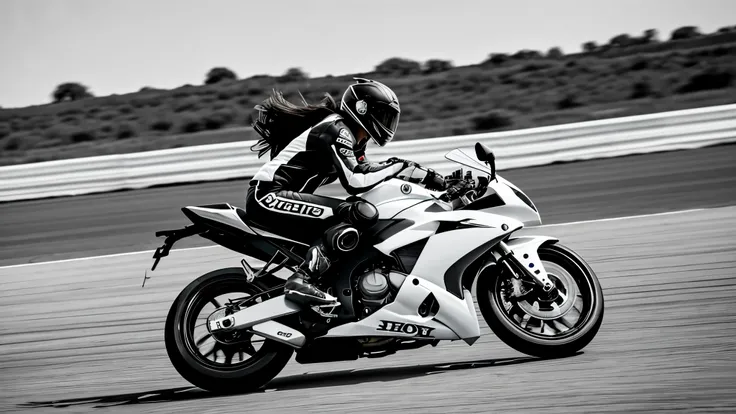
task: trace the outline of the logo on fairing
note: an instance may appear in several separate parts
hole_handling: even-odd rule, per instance
[[[312,217],[321,217],[325,210],[322,208],[296,202],[279,199],[272,194],[268,194],[262,202],[267,208],[274,209],[290,213]]]
[[[418,337],[428,338],[431,337],[431,332],[435,329],[429,327],[407,323],[392,321],[380,320],[381,325],[377,329],[377,331],[384,331],[401,333]]]
[[[411,185],[405,183],[401,185],[400,189],[403,194],[410,194],[412,190],[412,189]]]
[[[340,148],[339,150],[341,154],[347,157],[352,157],[354,156],[354,152],[351,150],[343,148]]]
[[[360,100],[356,102],[356,110],[358,114],[362,115],[366,114],[367,110],[368,107],[366,102],[364,100]]]

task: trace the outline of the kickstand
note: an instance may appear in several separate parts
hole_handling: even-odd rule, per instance
[[[152,277],[147,276],[147,269],[144,274],[143,282],[142,284],[142,288],[146,287],[145,286],[146,280],[152,279],[150,278]]]

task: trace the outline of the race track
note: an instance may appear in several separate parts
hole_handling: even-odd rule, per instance
[[[218,248],[173,251],[143,290],[140,285],[144,269],[150,265],[150,254],[135,254],[47,264],[0,268],[0,411],[88,412],[116,404],[119,412],[201,413],[244,412],[512,412],[707,411],[733,411],[736,406],[736,308],[733,297],[736,292],[736,206],[671,214],[536,228],[533,233],[555,235],[586,258],[600,277],[606,300],[605,321],[596,339],[578,356],[555,360],[539,360],[522,356],[498,341],[481,320],[484,336],[470,348],[464,342],[443,344],[435,348],[401,352],[388,358],[303,366],[293,362],[262,392],[220,398],[190,387],[172,368],[164,351],[162,327],[168,306],[180,290],[197,275],[216,268],[237,265],[237,256]]]
[[[736,204],[736,144],[709,148],[607,159],[505,171],[501,174],[525,191],[536,202],[545,223],[555,223],[710,207],[727,206]],[[0,266],[6,265],[155,249],[161,242],[153,236],[156,230],[184,227],[188,222],[180,211],[183,206],[228,202],[242,207],[247,181],[214,182],[74,197],[7,203],[0,204]],[[190,238],[182,241],[177,247],[203,246],[209,242],[199,238]]]

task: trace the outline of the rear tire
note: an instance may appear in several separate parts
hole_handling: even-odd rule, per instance
[[[266,339],[258,351],[248,359],[228,366],[214,362],[209,361],[193,347],[193,324],[197,319],[193,311],[200,303],[228,292],[243,292],[251,295],[267,290],[263,287],[247,282],[244,271],[239,268],[227,268],[205,274],[188,285],[178,296],[170,308],[165,325],[165,342],[168,355],[173,365],[182,377],[199,388],[216,393],[229,393],[253,391],[266,384],[278,374],[289,361],[294,351],[290,346]]]
[[[574,324],[568,320],[536,318],[530,315],[523,316],[524,312],[520,306],[507,307],[511,302],[506,300],[501,292],[505,282],[511,277],[506,269],[481,276],[477,285],[478,302],[482,315],[493,332],[505,343],[514,349],[528,355],[546,358],[562,357],[574,354],[589,344],[597,333],[602,323],[604,310],[604,301],[601,287],[596,275],[586,262],[570,249],[560,244],[546,244],[538,249],[539,256],[546,266],[559,273],[566,272],[577,283],[581,306],[580,312],[576,307],[566,314],[578,312],[578,321]],[[534,321],[539,323],[541,333],[534,332],[534,327],[526,329]],[[556,276],[547,269],[551,279],[559,281],[566,278]],[[532,309],[534,314],[534,308],[527,305],[526,310]],[[560,334],[549,333],[555,330]],[[543,333],[546,326],[548,333]]]

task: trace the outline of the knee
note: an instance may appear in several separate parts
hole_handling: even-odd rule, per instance
[[[360,230],[364,230],[369,228],[376,224],[379,216],[377,208],[372,204],[364,200],[358,200],[356,201],[349,201],[341,204],[338,208],[338,214],[342,220],[350,224]]]

